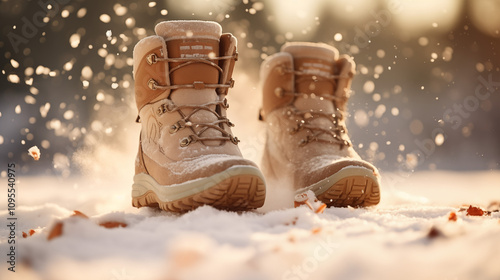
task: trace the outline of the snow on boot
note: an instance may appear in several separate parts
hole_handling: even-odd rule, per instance
[[[261,119],[267,123],[267,137],[262,160],[262,169],[268,181],[278,184],[290,181],[298,195],[311,189],[320,200],[329,206],[343,207],[348,206],[369,206],[378,204],[380,200],[380,177],[377,169],[369,163],[362,160],[352,147],[345,125],[346,103],[349,96],[350,86],[355,70],[355,64],[349,56],[340,56],[336,49],[325,44],[307,43],[287,43],[282,47],[280,52],[269,57],[262,64],[260,73],[263,90],[263,107],[261,111]]]
[[[138,42],[134,49],[134,72],[136,101],[139,112],[138,120],[142,125],[139,150],[135,164],[136,168],[132,190],[132,203],[134,207],[157,206],[165,210],[175,212],[185,212],[202,205],[211,205],[217,208],[239,211],[258,208],[263,205],[265,197],[265,185],[262,173],[253,162],[243,159],[237,144],[239,140],[233,136],[230,129],[233,125],[226,116],[227,103],[226,94],[233,85],[232,72],[237,57],[236,46],[236,38],[229,34],[222,34],[220,25],[214,22],[194,21],[171,21],[158,23],[155,28],[156,35],[147,37]]]

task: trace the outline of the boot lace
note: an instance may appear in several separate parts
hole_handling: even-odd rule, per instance
[[[204,141],[229,141],[236,145],[240,141],[230,133],[224,129],[224,125],[231,127],[235,127],[228,118],[222,115],[221,108],[225,109],[230,108],[226,98],[204,104],[182,105],[177,105],[170,99],[165,103],[160,105],[157,109],[157,115],[161,115],[165,113],[172,113],[177,112],[182,118],[169,128],[169,133],[173,134],[182,129],[188,128],[193,132],[187,137],[180,140],[180,147],[186,147],[193,143],[200,142],[204,144]],[[227,60],[232,59],[237,60],[237,54],[229,56],[202,58],[169,58],[159,57],[153,53],[146,57],[147,62],[151,65],[158,62],[165,62],[182,63],[177,66],[169,70],[169,75],[180,68],[196,63],[203,63],[215,67],[222,75],[223,69],[211,60]],[[196,81],[191,84],[169,85],[162,85],[153,79],[148,80],[148,87],[153,90],[173,90],[183,88],[201,89],[210,88],[232,88],[234,85],[234,80],[230,79],[228,83],[224,84],[206,84],[200,81]],[[217,120],[210,122],[192,122],[189,118],[201,111],[206,111],[211,113],[216,116]],[[201,136],[209,129],[214,129],[220,132],[222,136]],[[186,109],[192,109],[189,114],[184,113]],[[199,129],[196,132],[195,128]]]
[[[312,142],[319,142],[338,145],[342,148],[352,146],[351,142],[342,136],[347,135],[347,130],[345,126],[341,125],[345,113],[340,108],[339,104],[344,104],[347,100],[346,96],[339,97],[332,95],[320,95],[313,93],[302,93],[287,91],[279,87],[275,89],[275,95],[281,98],[285,96],[293,96],[295,101],[296,97],[309,98],[315,98],[332,102],[334,106],[335,113],[327,113],[319,111],[309,110],[299,110],[293,105],[285,112],[289,117],[293,117],[297,119],[297,125],[291,129],[290,133],[295,134],[304,129],[309,132],[305,139],[301,139],[299,146],[304,146]],[[312,76],[313,81],[327,81],[332,83],[335,89],[336,83],[336,79],[341,78],[348,78],[348,76],[333,75],[323,76],[315,75],[310,71],[302,71],[283,68],[280,70],[284,73],[293,73],[297,78],[296,82],[311,80],[311,77],[304,77],[305,75]],[[311,122],[320,118],[328,119],[332,125],[327,128]],[[326,140],[323,135],[329,136]]]

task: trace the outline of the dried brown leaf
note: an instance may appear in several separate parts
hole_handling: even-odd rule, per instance
[[[434,226],[432,226],[427,235],[427,236],[429,239],[433,239],[435,238],[444,236],[442,232],[437,228]]]
[[[481,208],[470,205],[468,209],[467,210],[467,216],[483,216],[484,214],[484,212]]]
[[[322,228],[318,227],[316,227],[311,230],[312,234],[317,234],[321,232]]]
[[[125,223],[113,221],[109,221],[107,222],[103,222],[98,225],[109,229],[110,228],[123,227],[127,227],[127,224]]]
[[[448,217],[448,221],[457,221],[457,217],[456,213],[452,211],[453,212],[450,212]]]
[[[74,210],[74,214],[70,217],[81,217],[87,219],[89,219],[89,217],[81,212],[77,210]]]
[[[61,222],[57,222],[52,228],[47,238],[49,241],[53,239],[54,238],[61,236],[63,232],[63,223]]]

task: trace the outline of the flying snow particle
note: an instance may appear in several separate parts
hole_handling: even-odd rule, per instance
[[[65,9],[65,11],[64,9],[61,13],[61,17],[63,18],[67,18],[69,16],[70,12],[69,11]]]
[[[380,118],[384,114],[386,110],[386,106],[382,104],[379,104],[376,109],[374,114],[376,118]]]
[[[25,101],[25,103],[30,104],[34,104],[36,103],[36,99],[32,96],[30,95],[26,95],[24,99]]]
[[[424,127],[422,122],[420,120],[416,119],[414,119],[410,124],[410,132],[415,135],[418,135],[422,133]]]
[[[342,34],[340,33],[336,33],[334,36],[334,40],[338,42],[342,40],[343,38]]]
[[[32,76],[34,72],[34,69],[31,67],[27,67],[24,72],[25,76]]]
[[[103,92],[98,92],[96,96],[96,100],[101,102],[102,101],[106,100],[105,99],[105,96]]]
[[[74,116],[74,111],[70,110],[66,111],[63,115],[64,119],[69,120],[73,118]]]
[[[428,38],[426,37],[420,37],[418,40],[419,45],[423,46],[427,46],[429,42]]]
[[[38,147],[36,146],[32,146],[34,147],[29,148],[28,152],[34,159],[34,160],[38,161],[40,159],[41,153]]]
[[[122,16],[126,14],[127,12],[127,7],[121,5],[117,3],[113,7],[114,10],[116,15],[118,16]]]
[[[87,11],[87,9],[85,8],[80,8],[77,12],[77,16],[78,18],[82,18],[86,15]]]
[[[107,30],[105,34],[108,39],[112,37],[112,31],[111,30]]]
[[[155,7],[157,3],[153,1],[152,1],[148,3],[148,5],[150,8]]]
[[[74,61],[72,60],[67,62],[63,65],[63,69],[66,71],[70,71],[73,67]]]
[[[383,49],[379,49],[378,51],[377,49],[377,57],[382,58],[385,56],[385,51]]]
[[[19,64],[16,60],[12,59],[10,61],[12,66],[15,68],[18,68],[19,66]]]
[[[72,35],[71,36],[69,40],[70,44],[72,48],[77,48],[80,43],[81,35],[77,33],[76,33]]]
[[[46,104],[40,107],[40,113],[43,119],[44,118],[47,116],[48,111],[49,111],[51,106],[50,103],[46,103]]]
[[[82,77],[83,78],[87,80],[91,79],[93,75],[93,73],[92,69],[88,66],[84,66],[81,71],[81,75]]]
[[[476,64],[476,69],[478,72],[482,72],[486,69],[485,68],[484,64],[483,64],[479,62]]]
[[[391,114],[394,116],[398,116],[399,114],[399,109],[397,107],[393,107],[391,110]]]
[[[41,143],[42,148],[46,149],[50,148],[50,142],[47,140],[42,140]]]
[[[15,112],[16,114],[20,114],[21,113],[21,109],[20,105],[17,105],[15,108]]]
[[[111,17],[107,14],[101,14],[99,18],[103,23],[109,23],[111,21]]]
[[[8,81],[12,83],[19,83],[20,81],[20,79],[18,75],[14,74],[9,74],[7,78]]]
[[[260,11],[264,9],[264,3],[262,2],[256,2],[252,4],[252,8],[256,10],[256,11]]]
[[[135,19],[131,17],[130,17],[126,19],[125,22],[126,26],[129,28],[131,28],[135,26]]]
[[[443,134],[439,133],[440,134],[437,134],[435,138],[435,142],[437,146],[441,146],[444,143],[445,139]]]
[[[4,142],[4,140],[3,136],[0,135],[0,144],[1,146]]]
[[[445,61],[450,61],[452,58],[453,53],[453,49],[450,47],[446,47],[444,51],[443,50],[442,59]]]
[[[363,89],[367,94],[373,92],[375,88],[375,85],[373,81],[369,80],[365,82],[363,86]]]
[[[360,127],[364,127],[368,125],[369,123],[369,118],[367,114],[364,110],[356,110],[354,117],[355,123]]]

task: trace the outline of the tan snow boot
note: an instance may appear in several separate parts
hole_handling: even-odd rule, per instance
[[[351,81],[355,72],[355,64],[349,56],[340,56],[336,49],[325,44],[301,43],[287,43],[282,47],[281,52],[268,57],[261,66],[261,80],[263,88],[263,106],[260,117],[267,123],[267,137],[262,164],[262,169],[268,182],[281,183],[289,179],[297,194],[312,190],[319,200],[330,206],[368,206],[378,204],[380,199],[380,177],[376,167],[362,160],[352,147],[345,125],[346,103],[349,96]]]
[[[211,205],[217,208],[239,211],[258,208],[263,205],[265,197],[265,186],[263,175],[253,162],[243,159],[237,144],[239,140],[233,136],[230,129],[233,125],[226,116],[227,103],[226,96],[228,89],[233,86],[232,73],[237,56],[236,47],[236,38],[229,34],[222,34],[220,25],[214,22],[192,21],[172,21],[159,23],[155,28],[156,35],[147,37],[138,42],[134,49],[134,66],[135,94],[139,115],[138,119],[142,125],[132,193],[132,202],[134,207],[157,206],[165,210],[175,212],[185,212],[202,205]]]

